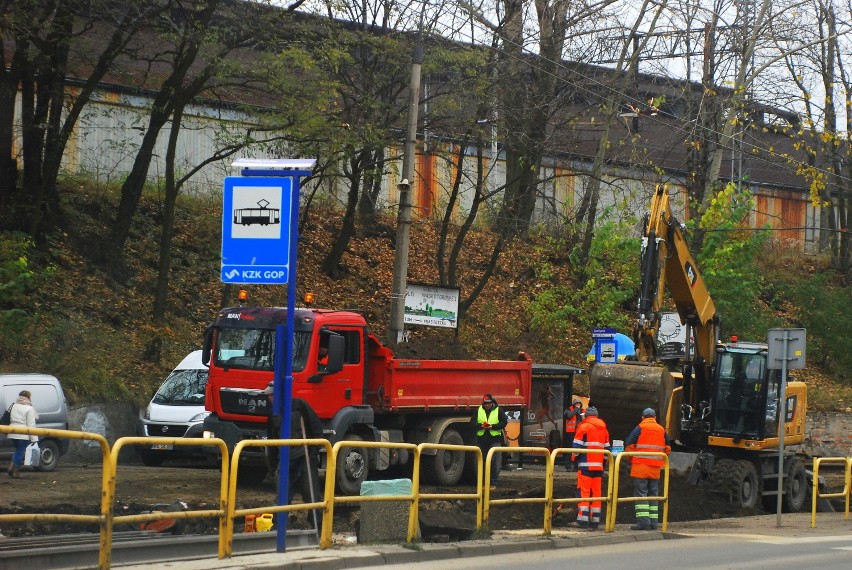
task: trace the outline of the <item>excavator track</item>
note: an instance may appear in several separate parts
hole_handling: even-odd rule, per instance
[[[623,363],[621,364],[595,364],[589,372],[590,388],[590,405],[597,406],[600,417],[607,423],[611,438],[624,439],[641,421],[643,409],[654,408],[661,421],[665,416],[669,397],[674,387],[674,381],[669,371],[665,368],[644,363]]]

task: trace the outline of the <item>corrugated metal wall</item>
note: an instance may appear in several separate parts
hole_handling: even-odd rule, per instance
[[[129,172],[147,126],[150,98],[100,91],[81,117],[69,143],[62,165],[67,172],[87,175],[101,182],[119,182]],[[231,110],[194,106],[187,109],[179,137],[177,162],[179,175],[185,174],[211,156],[228,140],[242,135],[252,120],[249,116]],[[773,238],[792,244],[802,250],[815,249],[818,238],[819,209],[810,204],[806,193],[757,188],[757,208],[751,222],[757,227],[790,228],[773,234]],[[457,172],[457,157],[461,149],[456,145],[431,143],[427,154],[419,147],[415,163],[417,175],[412,187],[413,215],[420,218],[442,216]],[[588,183],[587,176],[580,174],[588,164],[550,161],[542,169],[540,175],[544,181],[536,201],[533,223],[556,229],[563,224],[582,198]],[[648,171],[609,170],[604,178],[598,208],[602,215],[618,219],[640,217],[647,207],[651,190],[659,179]],[[476,151],[468,147],[462,166],[463,179],[453,214],[454,221],[459,222],[467,215],[473,203],[476,180]],[[221,191],[223,177],[232,174],[230,158],[203,167],[183,188],[184,193]],[[392,158],[377,203],[378,209],[394,209],[398,203],[398,189],[402,157],[401,148],[391,147],[386,154]],[[492,192],[505,183],[506,169],[503,155],[491,156],[497,148],[492,143],[485,151],[486,187]],[[169,129],[164,127],[158,139],[148,178],[154,183],[163,178]],[[317,189],[318,193],[342,205],[349,190],[336,181],[329,181]],[[480,222],[491,220],[499,207],[500,193],[496,193],[477,216]],[[683,200],[681,195],[675,202],[683,220]],[[254,155],[264,154],[263,149],[256,149]]]

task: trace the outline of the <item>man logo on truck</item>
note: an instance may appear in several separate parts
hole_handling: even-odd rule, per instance
[[[268,403],[266,399],[255,399],[241,398],[237,401],[239,406],[247,408],[250,413],[255,413],[259,407],[266,409]]]

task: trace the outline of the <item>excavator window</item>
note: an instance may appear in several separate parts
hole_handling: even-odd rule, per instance
[[[732,352],[720,354],[713,429],[716,434],[737,437],[761,438],[766,422],[766,412],[763,405],[764,400],[762,375],[764,362],[760,355]]]
[[[777,370],[771,370],[766,381],[768,386],[766,401],[766,415],[764,432],[769,437],[778,434],[778,425],[777,420],[779,407],[780,375]]]

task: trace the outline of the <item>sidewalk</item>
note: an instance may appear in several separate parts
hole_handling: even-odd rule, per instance
[[[811,529],[811,513],[782,514],[781,527],[777,527],[776,515],[671,523],[666,532],[654,531],[630,531],[628,525],[620,525],[611,533],[555,528],[550,537],[545,537],[537,530],[495,531],[490,539],[439,544],[338,546],[323,552],[314,547],[295,549],[287,552],[237,556],[223,561],[212,558],[159,564],[158,567],[187,570],[275,568],[284,570],[337,569],[449,560],[459,558],[577,547],[611,545],[640,541],[680,538],[704,534],[745,534],[789,539],[794,537],[845,535],[852,533],[852,520],[843,520],[843,513],[817,513],[817,527]],[[147,570],[151,565],[113,566],[127,570]]]

